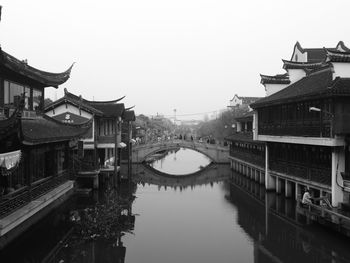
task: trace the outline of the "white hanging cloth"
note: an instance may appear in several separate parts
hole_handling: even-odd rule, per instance
[[[17,151],[16,151],[5,153],[0,154],[0,167],[6,168],[8,170],[16,166],[20,160],[21,156],[21,151],[19,150]]]

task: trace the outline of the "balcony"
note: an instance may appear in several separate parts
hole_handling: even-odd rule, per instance
[[[331,122],[329,121],[321,123],[318,121],[292,121],[294,122],[288,121],[290,122],[263,123],[259,123],[258,132],[259,135],[285,136],[308,137],[323,137],[328,138],[332,137],[332,133]]]
[[[234,158],[237,158],[243,161],[259,166],[264,167],[265,165],[265,157],[261,155],[252,153],[252,152],[239,151],[235,149],[230,149],[230,156]]]
[[[4,217],[18,209],[26,205],[32,201],[40,197],[62,184],[69,180],[69,176],[70,176],[69,172],[66,170],[61,173],[55,176],[48,177],[35,182],[30,186],[26,186],[19,189],[11,193],[6,195],[0,196],[0,218]]]
[[[272,173],[275,171],[284,174],[288,176],[296,177],[306,181],[323,184],[329,186],[331,185],[331,168],[321,168],[311,167],[304,165],[286,162],[284,161],[275,161],[271,160],[270,165],[270,169]]]

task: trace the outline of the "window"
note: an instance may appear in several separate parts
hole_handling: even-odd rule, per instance
[[[33,90],[33,109],[36,110],[41,106],[42,98],[42,91],[34,89]]]
[[[4,83],[4,102],[5,106],[9,106],[16,107],[19,103],[22,95],[25,91],[25,106],[24,104],[25,109],[29,109],[30,107],[30,89],[29,87],[5,80]]]

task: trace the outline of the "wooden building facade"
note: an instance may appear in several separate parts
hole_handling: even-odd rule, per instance
[[[6,235],[6,242],[15,236],[17,226],[29,224],[34,216],[54,203],[73,188],[73,182],[69,180],[70,176],[72,151],[78,138],[82,138],[91,127],[90,122],[77,125],[62,123],[43,114],[45,87],[57,87],[68,80],[72,67],[62,73],[51,73],[39,70],[28,65],[26,61],[21,61],[0,49],[0,248],[3,244],[2,236]]]
[[[254,140],[265,143],[265,185],[267,189],[275,190],[279,193],[283,192],[288,196],[301,197],[302,188],[313,188],[317,196],[324,196],[329,193],[333,206],[348,205],[350,189],[348,185],[349,161],[350,105],[350,53],[341,41],[336,48],[326,49],[304,49],[300,51],[300,44],[297,43],[290,61],[283,61],[287,75],[281,75],[271,76],[261,75],[263,84],[270,95],[250,105],[255,110],[253,122]],[[296,54],[304,54],[302,62]],[[278,88],[273,90],[273,85],[283,85]],[[290,83],[288,85],[285,77],[289,78]]]

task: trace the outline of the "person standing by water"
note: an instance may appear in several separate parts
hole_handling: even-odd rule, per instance
[[[303,195],[301,203],[304,205],[308,205],[312,204],[312,197],[310,192],[309,189],[306,189]]]

